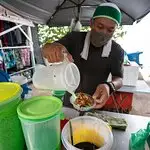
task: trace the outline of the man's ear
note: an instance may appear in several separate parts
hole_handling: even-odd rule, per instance
[[[92,29],[93,28],[93,24],[94,20],[92,19],[90,19],[90,28]]]

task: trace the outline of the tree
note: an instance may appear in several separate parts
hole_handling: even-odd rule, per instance
[[[116,40],[119,38],[123,38],[124,36],[127,32],[124,28],[124,26],[118,26],[113,36],[113,39]]]
[[[58,40],[64,36],[69,32],[70,32],[70,28],[68,26],[60,27],[49,27],[45,25],[38,25],[38,30],[39,40],[41,44],[42,45],[43,45],[48,42],[51,43],[57,40]],[[123,37],[126,33],[126,32],[123,27],[124,26],[119,26],[114,34],[113,39],[116,40],[119,38],[123,38]],[[90,27],[88,26],[84,26],[86,27],[82,27],[81,31],[89,31],[90,29]]]
[[[61,38],[69,32],[69,28],[67,26],[61,27],[49,27],[45,25],[38,25],[38,30],[39,40],[41,44],[42,45],[43,45],[47,42],[48,42],[50,43],[55,41]]]

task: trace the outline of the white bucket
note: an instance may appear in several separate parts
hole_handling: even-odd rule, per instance
[[[75,91],[78,86],[80,82],[80,75],[79,71],[77,67],[74,63],[67,62],[63,62],[58,64],[54,63],[47,66],[41,65],[36,66],[35,71],[34,75],[33,73],[33,79],[32,77],[33,84],[36,88],[40,89],[55,90],[60,90]]]
[[[79,143],[82,142],[90,142],[96,145],[100,144],[101,146],[101,147],[96,150],[110,150],[112,146],[113,142],[113,136],[112,132],[110,128],[105,122],[100,119],[94,117],[88,116],[81,116],[83,117],[78,117],[70,120],[72,125],[73,138],[74,140],[74,145]],[[79,150],[81,149],[77,148],[71,144],[70,132],[70,128],[69,121],[64,127],[62,131],[62,137],[61,135],[63,146],[64,146],[66,150]],[[79,131],[81,128],[81,135],[77,136],[76,135],[75,133]],[[95,132],[92,133],[97,133],[95,134],[91,134],[92,132],[87,132],[86,128]],[[102,139],[98,138],[98,136],[103,138]],[[78,137],[79,139],[79,140],[76,138],[74,136]],[[101,145],[100,142],[101,144],[103,140],[103,144]],[[87,137],[88,135],[88,139]],[[89,140],[91,141],[88,141]]]
[[[18,85],[23,85],[27,83],[28,83],[28,81],[26,77],[22,75],[13,75],[15,76],[11,76],[11,80],[14,82],[20,84]]]
[[[15,76],[11,76],[12,83],[13,82],[17,83],[22,87],[23,91],[23,92],[21,96],[23,99],[27,99],[31,97],[32,96],[31,91],[33,91],[29,88],[28,84],[28,80],[25,76],[21,75],[13,75]]]

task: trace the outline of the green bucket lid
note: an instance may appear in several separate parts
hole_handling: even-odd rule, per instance
[[[34,97],[23,102],[18,106],[17,111],[18,115],[23,119],[32,120],[38,120],[50,118],[56,115],[60,112],[62,107],[62,103],[61,100],[55,97],[51,96],[37,96],[39,97]]]
[[[6,103],[10,102],[11,101],[15,100],[21,95],[22,91],[22,89],[20,85],[15,83],[7,82],[1,82],[0,85],[0,105]]]

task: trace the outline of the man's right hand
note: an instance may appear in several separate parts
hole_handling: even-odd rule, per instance
[[[54,43],[50,44],[48,43],[44,45],[42,49],[42,53],[44,57],[45,58],[47,59],[49,63],[60,62],[64,60],[64,53],[68,54],[67,55],[68,60],[71,62],[73,62],[73,60],[72,56],[62,44],[58,43]]]

